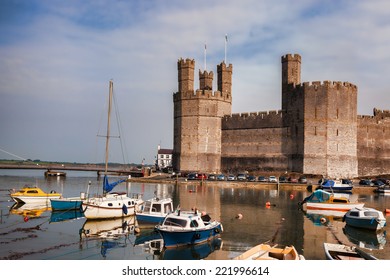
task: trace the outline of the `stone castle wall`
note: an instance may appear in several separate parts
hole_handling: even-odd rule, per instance
[[[296,54],[282,56],[282,110],[276,111],[231,114],[232,94],[232,65],[227,66],[223,63],[217,66],[218,76],[218,91],[212,89],[213,72],[199,71],[199,81],[200,89],[194,91],[194,61],[189,59],[178,61],[179,79],[178,92],[174,94],[174,149],[173,162],[175,170],[207,172],[239,172],[248,171],[254,173],[262,171],[274,171],[279,173],[292,172],[321,175],[329,177],[343,177],[370,176],[381,174],[390,174],[390,111],[374,110],[374,116],[357,116],[357,86],[347,82],[330,81],[301,83],[301,57]]]
[[[358,165],[358,173],[362,176],[374,176],[380,174],[390,174],[390,111],[381,111],[374,109],[374,116],[367,116],[359,115],[357,119],[358,123],[357,130],[358,139],[357,143]]]
[[[287,160],[282,150],[283,142],[287,140],[286,134],[286,130],[283,126],[283,115],[282,111],[270,111],[268,112],[246,113],[236,114],[225,116],[222,120],[222,169],[226,172],[241,172],[246,171],[253,172],[261,170],[287,170]]]

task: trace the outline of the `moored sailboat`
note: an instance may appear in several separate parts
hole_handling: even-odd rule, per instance
[[[82,202],[82,210],[86,219],[106,219],[124,217],[135,215],[136,208],[143,202],[142,198],[139,194],[135,197],[130,197],[124,192],[111,192],[114,188],[116,186],[121,183],[127,181],[122,179],[112,183],[109,183],[107,175],[108,163],[110,128],[110,121],[111,107],[113,95],[113,82],[110,80],[109,93],[109,101],[107,129],[105,157],[105,173],[103,183],[103,195],[90,198]]]

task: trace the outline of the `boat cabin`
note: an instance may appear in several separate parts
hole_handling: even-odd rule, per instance
[[[171,199],[159,199],[155,198],[157,199],[149,200],[145,201],[142,211],[144,213],[148,213],[152,214],[155,213],[167,214],[172,212],[173,210],[173,204]]]
[[[197,210],[193,211],[184,211],[178,210],[173,213],[167,216],[163,222],[163,226],[177,227],[185,229],[191,229],[202,228],[206,226],[210,221],[211,220],[209,215],[199,213]]]

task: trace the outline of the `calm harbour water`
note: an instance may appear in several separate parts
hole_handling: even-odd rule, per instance
[[[253,246],[271,240],[280,245],[294,245],[307,260],[325,260],[325,255],[322,247],[324,242],[351,244],[370,250],[372,254],[381,259],[390,260],[390,251],[389,238],[385,231],[378,233],[373,233],[346,227],[340,216],[336,217],[305,213],[299,209],[298,202],[311,193],[307,191],[267,189],[263,187],[247,187],[229,183],[205,183],[202,187],[191,184],[177,186],[169,184],[135,183],[121,184],[116,190],[144,194],[144,199],[152,198],[155,192],[160,198],[172,197],[175,207],[180,204],[181,209],[197,208],[210,213],[213,218],[221,221],[224,229],[220,239],[199,246],[165,250],[159,250],[161,243],[151,228],[141,228],[139,233],[135,232],[134,218],[94,222],[88,221],[77,211],[54,213],[45,207],[38,209],[30,209],[25,205],[17,209],[10,199],[8,190],[13,188],[18,189],[26,185],[37,185],[46,191],[54,190],[68,197],[77,196],[82,192],[86,192],[88,181],[92,182],[90,193],[101,193],[101,181],[96,178],[95,174],[69,172],[66,178],[44,178],[42,172],[34,171],[0,171],[0,259],[45,260],[148,260],[197,259],[220,260],[230,259]],[[382,210],[390,207],[390,197],[367,192],[363,194],[352,194],[353,198],[364,201],[366,206]],[[320,223],[320,218],[326,218],[326,223]],[[271,206],[266,208],[266,202],[270,202]],[[241,219],[236,218],[238,214],[242,215]]]

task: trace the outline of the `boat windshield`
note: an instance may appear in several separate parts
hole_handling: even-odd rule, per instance
[[[373,217],[379,217],[379,214],[377,212],[371,211],[365,211],[364,214],[364,216]]]
[[[169,226],[175,226],[184,227],[182,228],[186,227],[187,223],[187,220],[180,219],[169,217],[165,220],[164,225]]]
[[[145,204],[143,211],[145,212],[149,212],[150,211],[151,203],[150,201],[146,201]]]
[[[171,203],[167,203],[165,204],[164,205],[164,211],[165,213],[169,213],[172,212],[173,209],[172,208]]]

